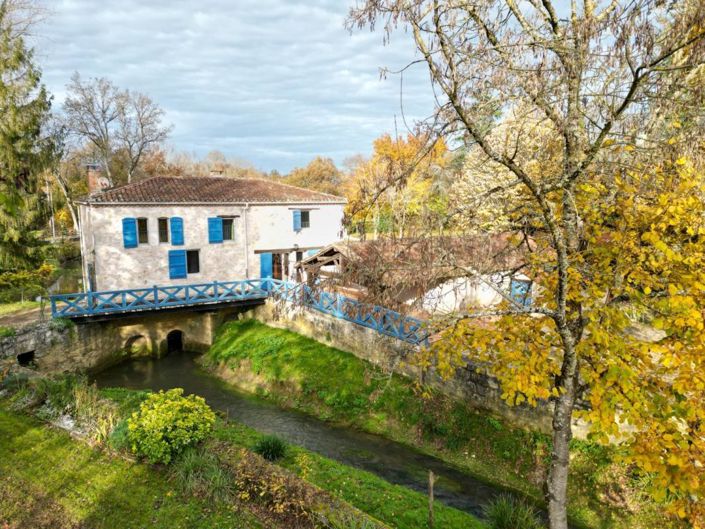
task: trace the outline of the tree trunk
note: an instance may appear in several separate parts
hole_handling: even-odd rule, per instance
[[[77,234],[79,231],[79,222],[77,213],[75,205],[72,199],[69,194],[68,187],[58,174],[54,173],[55,179],[65,198],[67,207],[71,216],[74,229]]]
[[[572,342],[565,346],[560,386],[564,391],[556,402],[553,414],[552,427],[553,432],[552,436],[553,446],[551,457],[551,464],[547,481],[548,495],[549,525],[551,529],[568,529],[567,511],[568,497],[567,493],[569,473],[569,463],[570,459],[569,446],[572,435],[572,415],[575,402],[577,359]]]
[[[103,158],[103,164],[105,171],[105,175],[107,178],[109,182],[110,187],[113,187],[114,185],[112,174],[110,167],[110,162],[109,157],[105,156]]]

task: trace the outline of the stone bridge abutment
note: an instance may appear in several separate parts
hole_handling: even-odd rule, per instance
[[[215,310],[165,311],[124,316],[109,319],[72,322],[65,320],[52,320],[40,322],[16,329],[14,335],[0,338],[0,373],[15,366],[32,367],[42,373],[96,371],[130,357],[152,356],[157,357],[180,350],[200,352],[207,350],[213,342],[217,328],[224,320],[235,317],[248,308],[227,307]]]

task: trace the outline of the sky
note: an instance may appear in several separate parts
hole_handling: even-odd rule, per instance
[[[176,151],[185,151],[201,157],[216,149],[228,157],[247,160],[260,169],[287,172],[319,155],[330,157],[338,164],[353,154],[370,155],[373,140],[385,132],[407,133],[402,115],[401,91],[405,122],[411,127],[416,119],[426,118],[433,110],[433,98],[427,72],[418,64],[404,73],[402,88],[399,74],[380,79],[380,67],[398,70],[417,58],[409,33],[395,32],[389,45],[384,45],[382,31],[370,32],[367,28],[350,33],[343,25],[351,0],[45,0],[48,11],[45,21],[36,29],[36,57],[42,69],[44,83],[55,98],[54,106],[60,108],[70,76],[77,71],[84,77],[106,77],[120,87],[149,94],[166,112],[166,121],[174,127],[168,143]]]

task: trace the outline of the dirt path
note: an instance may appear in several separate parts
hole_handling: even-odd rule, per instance
[[[41,321],[41,309],[38,307],[35,308],[27,309],[0,316],[0,327],[21,327],[36,322]],[[45,320],[49,317],[47,309],[45,306],[44,313]]]

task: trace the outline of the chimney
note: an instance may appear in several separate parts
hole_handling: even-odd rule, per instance
[[[90,195],[92,195],[106,190],[109,186],[107,179],[102,174],[102,168],[100,164],[96,163],[86,163],[88,190]]]

